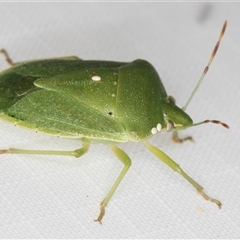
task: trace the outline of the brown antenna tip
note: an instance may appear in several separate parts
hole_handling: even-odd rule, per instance
[[[228,129],[229,129],[229,126],[225,123],[218,120],[210,120],[208,119],[202,122],[207,123],[209,123],[210,122],[215,124],[219,124]]]

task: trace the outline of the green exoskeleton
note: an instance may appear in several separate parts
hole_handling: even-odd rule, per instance
[[[0,154],[10,153],[15,154],[35,154],[58,155],[79,157],[87,152],[91,143],[106,143],[125,166],[107,195],[101,203],[100,213],[96,221],[101,222],[104,215],[106,206],[130,167],[132,162],[127,154],[117,146],[118,143],[130,141],[142,141],[149,150],[171,168],[183,176],[204,198],[217,204],[220,209],[221,202],[204,194],[203,187],[186,174],[178,164],[162,151],[146,141],[152,136],[162,131],[173,131],[173,141],[180,142],[192,138],[180,139],[177,134],[179,130],[210,122],[218,124],[228,128],[226,124],[217,120],[206,120],[195,124],[185,111],[188,105],[203,79],[216,53],[228,23],[225,20],[219,39],[196,87],[184,107],[180,108],[175,105],[175,100],[167,94],[158,74],[151,64],[144,60],[136,60],[132,62],[92,61],[84,61],[76,57],[69,57],[13,63],[4,49],[1,50],[11,67],[0,73],[0,118],[16,125],[37,131],[62,137],[72,138],[82,141],[82,147],[74,151],[26,150],[13,148],[0,150]]]

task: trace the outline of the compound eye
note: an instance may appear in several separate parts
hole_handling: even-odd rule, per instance
[[[174,125],[173,121],[169,120],[167,120],[167,127],[166,131],[169,132],[173,131],[174,129]]]
[[[168,102],[175,105],[176,101],[175,100],[172,96],[168,96],[167,99]]]

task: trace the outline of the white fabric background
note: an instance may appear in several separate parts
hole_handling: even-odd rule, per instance
[[[87,59],[130,61],[139,58],[145,59],[152,63],[159,73],[169,94],[175,97],[179,106],[183,106],[200,76],[212,51],[225,19],[228,19],[228,26],[218,53],[202,85],[186,111],[197,122],[206,119],[219,119],[231,125],[229,130],[213,124],[207,124],[181,132],[181,136],[193,135],[195,143],[174,144],[171,140],[171,134],[161,133],[151,139],[151,143],[162,149],[181,165],[184,170],[205,188],[206,193],[220,200],[223,206],[220,212],[215,205],[202,199],[190,185],[179,175],[171,170],[145,149],[142,143],[128,143],[119,145],[132,157],[132,166],[107,207],[102,226],[92,221],[99,215],[99,205],[114,182],[123,166],[105,145],[92,145],[89,152],[81,158],[27,155],[2,155],[0,162],[0,238],[157,238],[235,238],[240,236],[240,173],[239,145],[240,135],[239,125],[240,81],[240,26],[239,3],[146,3],[0,3],[0,47],[6,48],[14,61],[18,61],[74,55]],[[0,149],[11,147],[31,149],[75,149],[81,146],[79,142],[32,132],[1,121],[0,128]],[[1,57],[1,70],[7,67],[3,57]]]

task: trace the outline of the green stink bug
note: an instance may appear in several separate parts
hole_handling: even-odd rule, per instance
[[[79,157],[87,152],[91,143],[104,143],[108,145],[119,159],[123,162],[124,168],[108,193],[101,203],[100,213],[96,221],[101,222],[104,215],[106,206],[131,165],[131,160],[127,154],[116,145],[121,142],[134,141],[143,141],[144,146],[171,168],[183,176],[204,198],[217,204],[221,209],[221,202],[205,194],[202,187],[185,173],[179,165],[161,150],[148,143],[147,139],[153,135],[162,131],[173,131],[173,141],[180,142],[187,140],[191,140],[191,136],[181,140],[178,136],[178,130],[210,122],[218,124],[228,128],[226,124],[217,120],[206,120],[195,124],[185,112],[187,107],[206,74],[219,46],[227,25],[225,21],[219,38],[208,63],[191,95],[183,108],[177,107],[173,98],[167,94],[159,76],[151,64],[143,60],[136,60],[130,63],[106,61],[84,61],[76,57],[69,57],[22,62],[13,64],[5,50],[1,50],[10,66],[12,67],[0,73],[0,118],[16,125],[24,127],[40,132],[81,140],[83,144],[82,148],[72,151],[26,150],[13,148],[0,150],[0,154],[10,153],[15,154],[38,154],[72,156]]]

